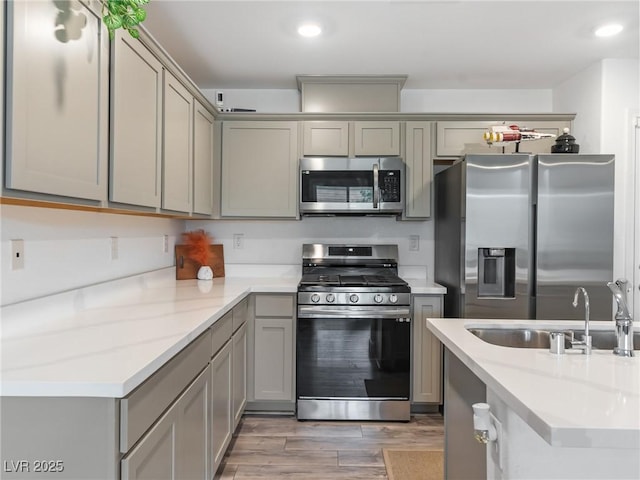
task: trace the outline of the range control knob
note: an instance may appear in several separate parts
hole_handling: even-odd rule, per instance
[[[389,297],[390,304],[391,303],[397,303],[398,299],[397,295],[395,294],[391,294]]]
[[[311,295],[311,301],[314,303],[318,303],[320,300],[320,295],[319,295],[316,293],[315,293]]]
[[[328,295],[327,293],[326,299],[327,303],[334,303],[335,301],[335,295],[331,293],[329,293]]]
[[[359,300],[359,298],[357,294],[351,294],[349,297],[350,302],[353,303],[357,303]]]
[[[384,298],[383,297],[381,294],[375,294],[374,298],[374,302],[377,303],[382,303]]]

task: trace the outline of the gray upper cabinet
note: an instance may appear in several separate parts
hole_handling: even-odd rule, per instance
[[[56,2],[16,1],[7,3],[7,96],[7,131],[6,186],[11,189],[95,200],[107,200],[108,147],[109,55],[108,35],[102,24],[98,2],[89,2],[90,6],[74,1],[68,22],[61,24],[56,22],[64,7]]]
[[[193,95],[166,69],[164,73],[163,156],[162,189],[162,208],[182,212],[190,212],[192,203],[192,174],[193,162],[192,151],[193,137],[192,132],[193,110]]]
[[[111,123],[112,138],[110,196],[110,201],[150,207],[160,207],[161,192],[162,104],[163,80],[163,67],[154,55],[139,41],[130,37],[128,33],[118,30],[113,43],[112,86],[111,109],[112,114]]]
[[[396,121],[356,121],[354,124],[354,154],[357,156],[375,156],[379,155],[390,156],[396,156],[400,154],[400,123]]]
[[[400,156],[400,122],[396,121],[304,121],[303,126],[303,156]]]
[[[198,101],[194,99],[193,120],[193,205],[192,209],[194,213],[206,215],[212,215],[214,211],[214,189],[213,164],[215,143],[214,118],[208,110]]]
[[[419,219],[431,217],[432,184],[433,176],[433,164],[431,156],[431,134],[432,122],[406,122],[405,154],[406,178],[405,219]]]
[[[293,218],[297,217],[297,183],[298,135],[297,122],[289,121],[233,121],[223,123],[222,142],[222,158],[221,213],[223,217],[270,217]]]
[[[503,147],[488,145],[483,138],[483,133],[492,126],[501,124],[510,125],[514,124],[524,128],[531,128],[542,133],[552,133],[556,135],[560,135],[565,127],[571,128],[571,121],[529,121],[525,120],[511,121],[447,121],[437,122],[436,141],[436,157],[455,157],[470,153],[503,153]],[[551,146],[555,143],[553,138],[521,142],[520,147],[520,152],[541,153],[550,153]],[[509,144],[504,147],[504,153],[514,153],[516,144]]]
[[[349,122],[345,121],[307,121],[303,123],[303,156],[347,156],[349,153]]]

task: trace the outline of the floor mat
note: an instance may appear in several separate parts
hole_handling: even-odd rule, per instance
[[[444,456],[442,451],[412,450],[383,449],[384,460],[389,480],[442,480],[444,477]]]

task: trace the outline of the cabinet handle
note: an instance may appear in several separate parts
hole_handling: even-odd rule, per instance
[[[378,208],[379,198],[379,184],[378,180],[379,168],[377,164],[373,164],[373,209]]]

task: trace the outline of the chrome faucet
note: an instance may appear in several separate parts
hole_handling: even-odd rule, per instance
[[[578,305],[579,293],[583,294],[585,309],[585,321],[584,334],[581,341],[577,341],[571,340],[571,347],[581,349],[583,354],[590,355],[592,348],[592,338],[589,331],[590,311],[588,292],[582,287],[578,287],[575,292],[572,304],[575,309]]]
[[[611,291],[617,303],[617,309],[615,317],[617,344],[613,351],[614,355],[629,357],[634,356],[633,345],[633,329],[632,318],[629,312],[627,304],[627,289],[628,281],[625,279],[619,279],[614,282],[608,282],[607,285]]]

